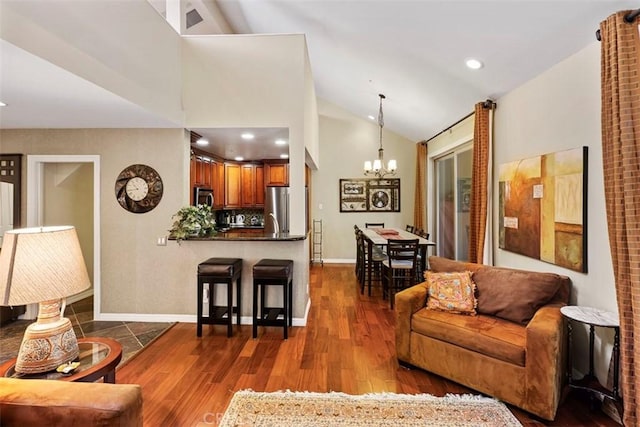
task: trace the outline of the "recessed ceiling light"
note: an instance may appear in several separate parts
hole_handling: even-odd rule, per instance
[[[485,65],[479,60],[474,58],[470,58],[465,61],[466,66],[471,69],[476,70],[481,68]]]
[[[233,159],[236,161],[243,161],[244,159],[243,157],[239,156],[238,156]]]
[[[198,145],[205,146],[209,144],[209,142],[208,140],[204,138],[201,138],[196,141],[197,146]]]
[[[289,155],[287,154],[282,154],[281,153],[280,158],[284,159],[288,159],[289,157]]]
[[[251,133],[242,133],[241,136],[242,139],[246,140],[250,140],[254,139],[255,135]]]
[[[7,104],[3,102],[0,101],[0,107],[4,107],[8,105]]]
[[[375,117],[372,115],[368,115],[368,118],[373,121],[374,119],[375,121]]]
[[[275,144],[278,145],[286,145],[287,143],[287,141],[283,139],[277,139],[276,141],[275,139]]]

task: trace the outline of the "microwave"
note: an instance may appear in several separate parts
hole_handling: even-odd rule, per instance
[[[205,205],[213,207],[214,203],[214,194],[212,189],[200,187],[194,187],[194,197],[193,201],[194,205]]]

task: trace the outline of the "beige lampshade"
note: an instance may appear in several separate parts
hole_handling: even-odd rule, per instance
[[[2,248],[0,252],[0,305],[21,305],[65,298],[88,289],[91,285],[75,228],[71,226],[56,226],[18,229],[7,231],[4,236]]]

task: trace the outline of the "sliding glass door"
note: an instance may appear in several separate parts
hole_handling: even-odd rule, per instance
[[[434,160],[436,188],[435,196],[436,214],[436,232],[437,252],[439,256],[464,261],[468,260],[469,224],[469,216],[472,163],[472,144],[466,144]]]

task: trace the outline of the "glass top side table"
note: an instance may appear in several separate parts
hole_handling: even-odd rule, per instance
[[[5,377],[28,379],[41,379],[86,382],[93,382],[101,378],[108,383],[115,383],[115,369],[122,357],[122,347],[117,341],[108,338],[93,337],[78,339],[79,355],[76,360],[81,364],[71,373],[65,375],[54,370],[47,372],[35,374],[22,374],[15,372],[15,358],[4,363],[0,368],[0,376]]]
[[[617,315],[613,313],[589,307],[573,306],[566,306],[561,308],[561,313],[569,320],[568,325],[568,356],[567,360],[568,364],[567,368],[568,384],[570,388],[585,390],[599,395],[601,399],[607,398],[613,401],[621,419],[623,415],[623,407],[622,400],[618,392],[619,372],[620,339],[619,334],[619,320]],[[613,371],[613,385],[611,391],[601,385],[594,373],[594,354],[595,328],[596,326],[604,328],[610,328],[614,329],[614,342],[612,354],[614,364]],[[573,357],[572,350],[572,322],[577,322],[585,324],[589,326],[589,371],[584,377],[578,380],[574,380],[572,374]]]

